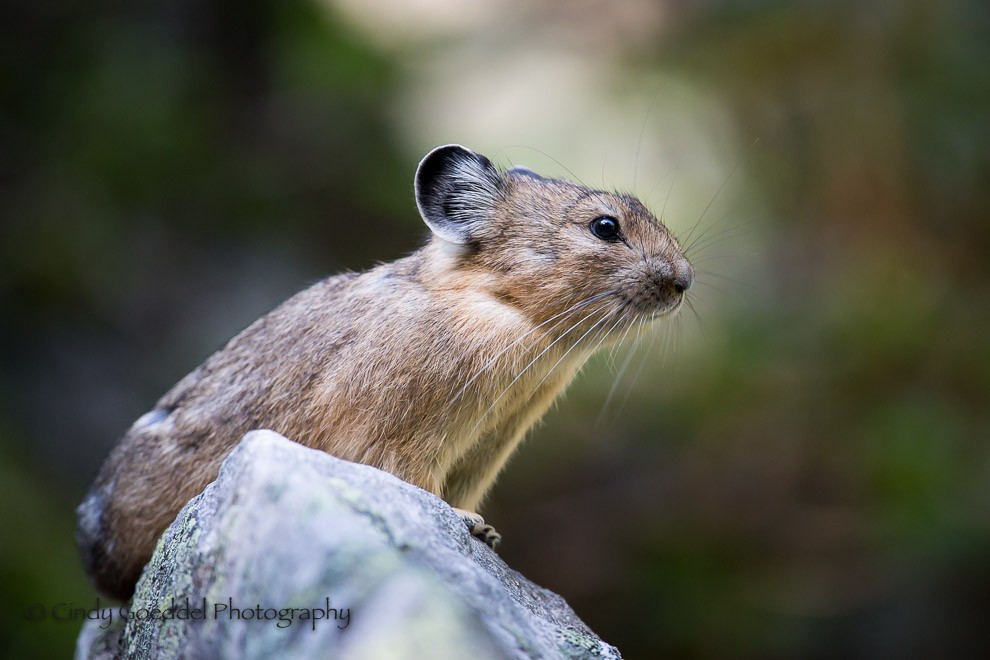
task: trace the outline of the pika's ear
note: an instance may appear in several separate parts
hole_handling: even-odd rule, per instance
[[[494,208],[503,194],[504,182],[501,175],[488,158],[459,145],[446,145],[437,148],[426,155],[420,163],[415,176],[415,192],[417,205],[421,215],[434,234],[447,241],[457,244],[466,244],[476,239],[491,220]]]

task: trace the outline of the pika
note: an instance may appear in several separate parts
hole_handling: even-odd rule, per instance
[[[410,255],[361,273],[349,272],[327,278],[301,292],[246,328],[165,394],[150,411],[135,422],[107,458],[78,512],[77,540],[86,570],[100,593],[122,600],[128,599],[158,539],[184,505],[218,476],[220,464],[249,429],[266,428],[338,457],[383,469],[446,500],[459,510],[474,535],[494,546],[501,537],[475,512],[511,454],[596,349],[615,342],[629,327],[677,312],[695,276],[676,239],[638,199],[541,176],[526,168],[499,169],[487,158],[458,144],[435,148],[420,161],[413,183],[417,207],[432,234],[426,245]]]

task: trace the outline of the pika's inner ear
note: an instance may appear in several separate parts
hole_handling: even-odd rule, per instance
[[[458,244],[466,244],[475,240],[491,222],[494,209],[502,196],[505,184],[501,175],[488,158],[459,145],[445,145],[435,149],[424,157],[417,170],[415,180],[415,192],[417,204],[421,215],[434,234],[447,241]]]

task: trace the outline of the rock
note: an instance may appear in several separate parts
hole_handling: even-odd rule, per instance
[[[510,568],[483,543],[471,537],[459,516],[441,499],[377,469],[344,461],[295,443],[271,431],[251,431],[224,462],[217,480],[186,505],[161,539],[128,608],[112,609],[112,621],[89,620],[78,639],[76,657],[199,658],[339,657],[344,658],[620,658],[618,651],[595,636],[561,597],[534,584]]]

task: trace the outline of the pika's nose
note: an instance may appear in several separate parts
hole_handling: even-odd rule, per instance
[[[679,260],[675,265],[675,272],[673,280],[673,285],[675,290],[678,294],[682,294],[692,287],[694,280],[694,271],[692,266],[685,260]]]

